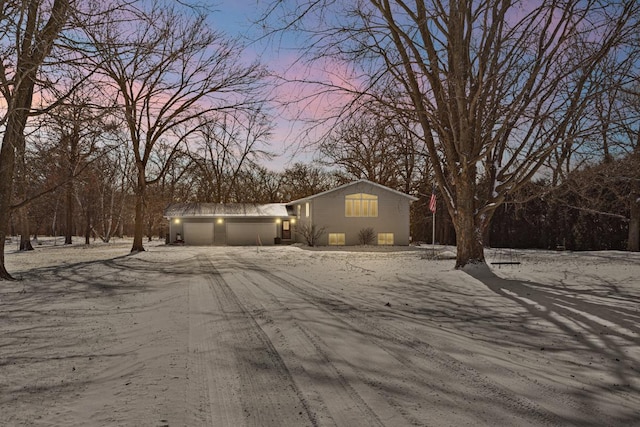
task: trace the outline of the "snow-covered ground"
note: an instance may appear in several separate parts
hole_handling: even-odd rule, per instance
[[[106,244],[61,246],[46,241],[30,253],[19,253],[13,244],[6,248],[7,268],[21,281],[0,283],[0,425],[129,426],[314,426],[495,425],[640,426],[640,253],[486,250],[489,262],[520,262],[454,270],[453,248],[304,248],[292,246],[264,247],[180,247],[151,242],[144,253],[129,255],[130,240]]]

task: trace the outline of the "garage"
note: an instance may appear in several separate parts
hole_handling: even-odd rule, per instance
[[[275,245],[275,238],[291,239],[291,231],[290,226],[293,215],[284,203],[256,204],[230,203],[226,204],[216,203],[179,203],[169,205],[165,210],[165,216],[169,221],[169,231],[167,239],[170,243],[202,246],[217,245],[254,246],[259,241],[263,245]],[[283,230],[289,232],[282,235],[283,223],[288,227]]]
[[[277,226],[274,221],[260,223],[256,222],[243,222],[235,223],[231,222],[227,223],[227,245],[256,245],[258,241],[258,236],[262,245],[274,245],[274,239],[277,235]]]
[[[196,223],[186,222],[183,224],[184,240],[185,244],[197,246],[208,245],[212,245],[214,241],[214,226],[213,222],[206,222]]]

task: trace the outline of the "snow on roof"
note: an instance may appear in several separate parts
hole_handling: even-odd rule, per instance
[[[168,205],[163,214],[166,218],[177,217],[285,217],[290,215],[287,211],[286,204],[282,203],[261,204],[249,203],[177,203]]]
[[[365,183],[396,194],[401,195],[408,198],[412,201],[418,200],[418,198],[402,192],[393,189],[377,183],[364,179],[360,179],[323,192],[303,198],[289,202],[289,205],[313,199],[320,196],[354,185],[361,183]]]

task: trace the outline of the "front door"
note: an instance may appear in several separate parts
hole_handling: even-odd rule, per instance
[[[283,220],[282,223],[282,239],[285,240],[289,240],[291,239],[291,235],[290,222],[289,220]]]

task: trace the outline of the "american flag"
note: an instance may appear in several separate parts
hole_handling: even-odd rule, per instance
[[[433,188],[429,203],[429,210],[433,213],[437,212],[436,211],[437,205],[437,201],[435,192],[435,188]]]

